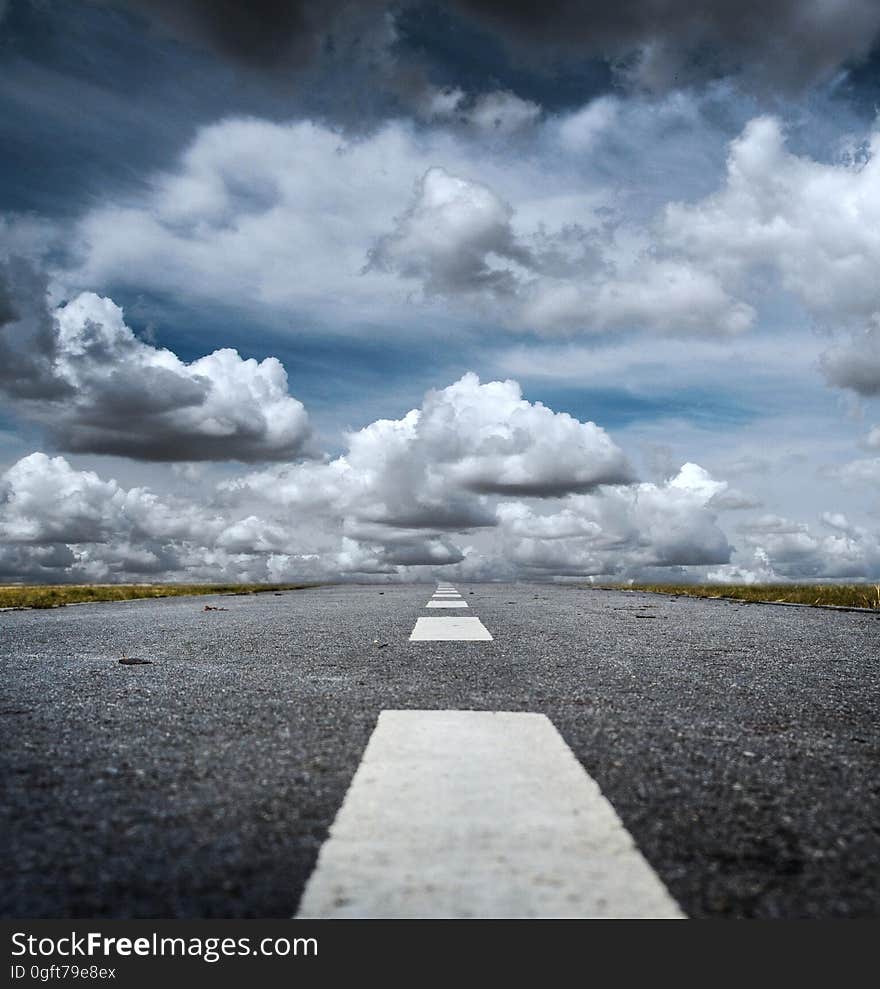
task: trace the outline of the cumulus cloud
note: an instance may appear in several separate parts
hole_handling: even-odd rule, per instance
[[[76,233],[84,248],[81,266],[65,275],[72,289],[112,283],[145,287],[195,300],[208,299],[352,326],[352,312],[362,324],[404,324],[412,319],[413,302],[424,304],[429,318],[479,314],[493,324],[542,333],[587,333],[645,329],[665,334],[730,336],[750,328],[756,315],[749,301],[734,296],[703,254],[689,255],[666,241],[650,222],[634,222],[608,209],[607,178],[583,178],[583,152],[564,139],[564,121],[545,121],[530,129],[528,156],[513,158],[502,148],[474,142],[469,129],[437,127],[421,132],[396,120],[355,141],[316,123],[277,124],[255,120],[226,120],[201,130],[175,169],[156,175],[144,200],[103,206],[86,213]],[[661,113],[622,114],[614,133],[660,128],[648,141],[661,139],[664,128],[681,126],[687,112],[681,99]]]
[[[44,572],[57,564],[59,579],[160,573],[173,576],[255,579],[290,579],[294,576],[336,576],[358,573],[393,573],[415,567],[450,566],[465,560],[460,537],[499,526],[495,508],[498,498],[519,495],[536,502],[627,483],[632,475],[624,456],[600,427],[525,401],[515,381],[482,383],[471,373],[449,387],[427,394],[422,406],[399,420],[378,420],[349,436],[346,455],[322,462],[288,463],[223,483],[212,498],[159,497],[144,488],[125,489],[115,481],[73,467],[66,459],[35,453],[14,464],[0,480],[4,560],[26,572]]]
[[[870,578],[880,571],[879,535],[838,513],[826,513],[818,534],[805,524],[768,514],[742,523],[735,553],[717,519],[719,508],[737,507],[738,494],[697,464],[685,463],[669,480],[634,482],[621,452],[600,428],[524,400],[515,381],[481,383],[471,374],[446,388],[427,394],[422,406],[398,420],[379,420],[348,436],[346,453],[333,459],[277,465],[223,482],[208,496],[158,495],[142,487],[129,488],[74,466],[64,458],[35,453],[18,461],[0,477],[0,574],[38,580],[293,580],[376,575],[414,577],[437,570],[462,577],[658,577],[671,571],[678,578],[758,578],[772,572],[779,579]]]
[[[0,526],[0,539],[7,542],[39,544],[58,543],[103,543],[119,538],[158,540],[200,538],[211,524],[195,506],[182,503],[167,504],[145,489],[137,488],[126,491],[114,480],[103,481],[95,472],[75,470],[63,456],[51,457],[38,452],[21,459],[2,475],[0,498],[4,511]]]
[[[520,567],[537,574],[598,575],[630,576],[650,568],[728,563],[731,549],[709,506],[711,499],[726,488],[725,483],[714,480],[702,467],[687,462],[673,478],[663,484],[645,483],[618,487],[593,495],[572,496],[559,511],[547,515],[521,503],[502,504],[498,509],[499,519],[510,539],[510,556]]]
[[[597,332],[620,327],[644,328],[672,333],[737,334],[750,328],[755,314],[751,306],[730,297],[715,274],[679,257],[661,257],[645,248],[624,258],[614,242],[573,224],[551,234],[541,230],[525,240],[513,231],[513,208],[485,186],[434,166],[419,180],[409,208],[396,220],[394,230],[379,239],[370,253],[369,268],[392,272],[420,283],[426,296],[441,295],[453,301],[491,302],[513,326],[547,332],[581,330]]]
[[[432,167],[417,182],[413,199],[406,211],[397,221],[393,232],[379,239],[369,256],[369,267],[395,271],[404,276],[421,280],[428,294],[488,293],[499,296],[509,295],[516,291],[516,278],[508,264],[531,265],[528,251],[517,243],[510,222],[513,210],[485,185],[455,176],[440,167]]]
[[[838,339],[820,358],[820,367],[829,384],[872,398],[880,393],[880,281],[876,276],[880,263],[880,132],[873,131],[860,154],[827,164],[787,151],[781,122],[771,117],[755,118],[730,146],[726,179],[717,193],[691,204],[673,203],[666,208],[661,230],[662,242],[690,259],[700,257],[729,292],[747,291],[747,278],[754,272],[771,273],[820,325],[836,332]]]
[[[257,500],[274,512],[303,513],[325,532],[341,531],[350,539],[370,547],[369,558],[382,566],[391,564],[424,565],[455,562],[461,557],[445,535],[497,526],[492,497],[515,495],[544,500],[632,481],[632,471],[621,451],[599,426],[524,400],[518,384],[512,381],[481,383],[475,374],[468,374],[449,387],[428,393],[421,408],[413,410],[399,420],[379,420],[348,436],[346,454],[328,462],[287,465],[253,473],[222,485],[226,501]]]
[[[291,579],[291,574],[306,577],[338,573],[331,545],[325,555],[320,538],[308,537],[309,549],[301,552],[304,539],[294,526],[247,514],[247,506],[209,505],[191,498],[159,496],[143,487],[126,489],[113,479],[105,480],[92,471],[76,469],[64,458],[35,453],[21,459],[0,476],[0,575],[7,579],[32,579],[41,581],[224,580],[262,581]]]
[[[732,337],[754,326],[769,286],[798,302],[814,320],[841,333],[855,332],[854,353],[868,349],[859,371],[865,377],[873,366],[880,301],[875,273],[880,262],[877,136],[872,133],[859,152],[828,163],[788,150],[780,121],[764,116],[753,119],[730,145],[720,185],[707,196],[669,201],[638,219],[609,207],[615,195],[596,178],[583,179],[581,162],[598,139],[621,141],[635,124],[646,141],[664,141],[665,130],[701,131],[699,108],[681,96],[650,107],[636,113],[619,99],[604,98],[573,114],[539,123],[529,140],[533,154],[521,160],[477,147],[462,131],[437,128],[422,132],[395,121],[356,141],[314,123],[278,124],[254,120],[227,120],[201,130],[175,170],[157,175],[143,201],[89,211],[76,231],[84,246],[82,266],[65,277],[76,288],[137,279],[138,287],[327,318],[350,325],[353,311],[365,322],[403,323],[413,300],[425,302],[431,314],[479,313],[497,325],[544,333],[598,333],[641,329],[669,335]],[[849,352],[831,353],[824,366],[832,381],[851,379]],[[875,385],[857,376],[853,385],[868,391]]]
[[[826,164],[787,151],[782,126],[775,117],[760,117],[752,120],[730,147],[725,181],[718,193],[692,204],[670,204],[665,213],[664,239],[690,256],[705,255],[720,271],[733,275],[750,266],[769,265],[780,274],[784,288],[796,294],[812,311],[837,320],[850,317],[866,321],[880,309],[880,291],[875,275],[880,259],[880,133],[873,133],[861,158]]]
[[[0,388],[11,398],[21,400],[20,410],[42,422],[60,450],[122,455],[139,459],[173,461],[240,460],[246,462],[287,459],[301,453],[309,435],[308,417],[302,404],[288,394],[286,372],[276,358],[242,360],[235,350],[222,349],[185,365],[168,349],[157,348],[138,338],[125,323],[122,310],[110,299],[85,292],[53,311],[47,303],[45,278],[21,261],[0,266]]]
[[[757,580],[836,579],[875,579],[880,569],[880,536],[877,532],[851,522],[844,513],[826,512],[821,519],[822,530],[816,531],[807,524],[776,515],[766,515],[738,527],[746,546],[760,563]],[[715,579],[723,579],[726,573],[722,570],[713,575]]]
[[[308,122],[280,124],[254,119],[228,119],[201,129],[175,168],[156,175],[144,199],[105,205],[86,213],[75,234],[83,249],[83,264],[67,276],[72,286],[86,288],[110,282],[173,292],[182,298],[216,301],[272,310],[344,314],[348,323],[354,311],[378,322],[400,302],[390,278],[361,276],[368,248],[383,232],[388,217],[402,207],[415,178],[425,171],[425,152],[408,128],[394,123],[361,140],[346,139],[332,128]]]

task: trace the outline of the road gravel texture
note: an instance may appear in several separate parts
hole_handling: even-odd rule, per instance
[[[874,917],[880,914],[880,624],[878,616],[536,584],[456,584],[494,642],[408,642],[435,585],[347,585],[276,594],[147,600],[0,614],[3,851],[0,912],[7,917],[290,917],[381,709],[476,709],[546,713],[612,803],[653,867],[690,917]],[[120,665],[123,652],[151,663]]]

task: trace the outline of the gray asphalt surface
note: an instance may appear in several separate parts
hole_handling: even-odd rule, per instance
[[[547,714],[616,808],[644,853],[691,917],[861,917],[880,916],[880,618],[868,615],[578,589],[552,584],[461,584],[456,584],[495,638],[493,643],[408,643],[434,585],[327,587],[275,595],[182,598],[0,613],[3,851],[0,914],[15,917],[290,917],[381,709],[434,708],[538,711]],[[153,665],[123,666],[117,661],[122,652],[151,659]],[[206,602],[229,609],[205,613]]]

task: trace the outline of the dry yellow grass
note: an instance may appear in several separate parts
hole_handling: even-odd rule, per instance
[[[315,585],[307,584],[118,584],[114,585],[10,585],[0,586],[0,607],[52,608],[77,603],[130,600],[140,598],[161,598],[175,596],[200,595],[224,593],[229,594],[247,594],[302,589]]]
[[[807,584],[702,585],[630,584],[617,586],[613,589],[640,591],[707,598],[731,598],[754,602],[779,602],[818,606],[854,607],[880,610],[880,585],[866,584],[831,585]]]

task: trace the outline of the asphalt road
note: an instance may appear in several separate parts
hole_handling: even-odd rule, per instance
[[[688,915],[695,917],[847,917],[880,916],[880,618],[870,615],[576,589],[555,584],[456,584],[495,639],[491,642],[408,642],[434,585],[343,586],[258,596],[137,601],[0,614],[3,848],[0,914],[18,917],[290,917],[381,709],[476,709],[545,713],[612,803],[641,849]],[[153,660],[151,665],[120,665],[121,652]],[[229,610],[203,611],[206,602]]]

